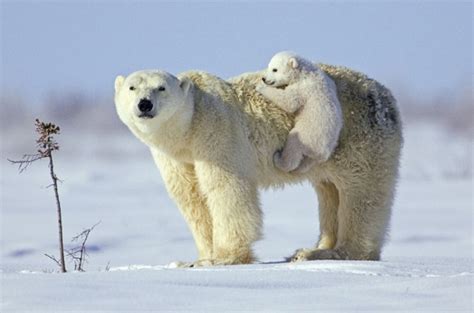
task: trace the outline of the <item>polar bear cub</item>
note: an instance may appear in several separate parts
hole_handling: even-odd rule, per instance
[[[337,145],[339,136],[343,123],[343,118],[340,104],[337,95],[336,84],[316,65],[292,52],[282,51],[273,56],[262,78],[262,83],[257,86],[256,90],[269,100],[287,112],[296,114],[294,127],[290,132],[284,147],[281,151],[277,151],[274,155],[274,162],[275,166],[286,172],[296,171],[305,172],[314,165],[328,160]]]

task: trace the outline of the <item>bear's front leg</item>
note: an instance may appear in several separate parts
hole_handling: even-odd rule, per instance
[[[195,265],[216,265],[247,264],[253,262],[252,244],[261,237],[262,215],[259,204],[257,187],[250,177],[237,173],[236,169],[231,166],[226,166],[207,161],[198,161],[194,164],[201,192],[205,195],[213,223],[213,252],[211,260],[200,262]]]
[[[199,255],[199,260],[206,260],[212,258],[212,221],[206,200],[201,193],[198,187],[194,166],[177,161],[170,158],[158,151],[152,149],[152,154],[162,176],[169,194],[174,199],[187,223],[193,235]],[[179,263],[183,266],[190,263]]]

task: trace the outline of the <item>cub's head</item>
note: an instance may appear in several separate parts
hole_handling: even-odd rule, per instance
[[[287,86],[299,80],[303,74],[304,75],[310,72],[319,73],[320,69],[316,64],[292,52],[284,51],[278,53],[273,56],[262,78],[263,82],[268,85],[277,88],[281,88],[283,89]]]
[[[164,123],[168,121],[177,114],[182,114],[192,109],[192,82],[187,79],[180,80],[174,76],[164,71],[154,70],[144,70],[135,72],[126,77],[122,76],[118,76],[115,80],[115,101],[117,112],[123,123],[132,128],[136,128],[141,131],[147,133],[155,131]]]
[[[280,52],[274,55],[270,61],[266,70],[262,78],[263,82],[268,85],[277,88],[284,88],[290,84],[297,79],[300,71],[299,66],[299,61],[297,55],[291,52],[283,51],[285,52]]]

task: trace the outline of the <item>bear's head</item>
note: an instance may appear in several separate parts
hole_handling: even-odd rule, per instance
[[[154,70],[145,70],[135,72],[126,77],[122,76],[118,76],[115,80],[115,101],[117,112],[122,122],[131,128],[135,128],[145,133],[155,132],[164,124],[174,118],[178,118],[176,122],[193,112],[192,83],[190,80],[185,78],[181,80],[170,74],[164,71]]]

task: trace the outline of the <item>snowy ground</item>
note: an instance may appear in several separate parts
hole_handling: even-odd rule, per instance
[[[91,134],[76,139],[64,126],[60,140],[64,147],[57,159],[57,173],[64,181],[60,188],[64,210],[65,241],[87,227],[101,221],[90,237],[88,272],[65,274],[51,273],[55,265],[42,253],[57,254],[56,221],[52,190],[43,188],[49,184],[46,164],[36,164],[19,176],[15,168],[6,162],[5,157],[15,158],[28,151],[19,150],[9,141],[2,142],[1,177],[1,311],[50,312],[79,311],[117,311],[134,312],[143,310],[164,311],[178,310],[203,312],[244,311],[343,311],[408,311],[444,312],[453,310],[469,312],[473,311],[473,242],[472,139],[454,135],[439,127],[431,125],[416,125],[407,127],[401,178],[391,224],[391,238],[386,247],[381,262],[318,261],[293,264],[283,263],[283,258],[298,248],[313,246],[318,234],[317,198],[309,186],[294,186],[283,190],[263,192],[262,201],[265,214],[265,238],[254,247],[262,263],[253,265],[194,269],[174,269],[166,265],[175,260],[190,261],[197,257],[190,233],[164,188],[158,172],[144,146],[126,132],[114,137]]]

